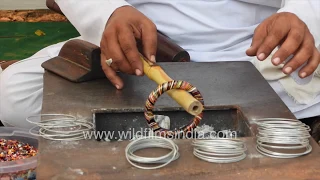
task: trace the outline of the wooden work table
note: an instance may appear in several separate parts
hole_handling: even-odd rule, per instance
[[[170,77],[177,80],[185,80],[196,86],[204,97],[205,105],[219,109],[230,107],[236,108],[243,116],[252,132],[251,136],[242,137],[246,143],[248,150],[246,159],[236,163],[224,164],[215,164],[199,160],[192,153],[191,139],[179,140],[174,140],[179,147],[180,158],[163,168],[155,170],[141,170],[130,165],[125,158],[124,150],[129,141],[111,142],[99,142],[95,140],[86,140],[71,142],[62,142],[40,139],[40,151],[37,172],[37,179],[41,180],[88,179],[92,180],[117,179],[231,179],[271,180],[320,179],[320,150],[315,141],[311,140],[313,151],[305,156],[292,159],[279,159],[267,157],[260,154],[255,150],[255,127],[252,123],[254,119],[272,117],[295,118],[289,110],[252,64],[248,62],[220,62],[218,63],[164,63],[160,64]],[[156,84],[150,81],[145,77],[123,76],[126,87],[121,91],[115,90],[108,81],[104,79],[78,84],[74,84],[51,73],[45,71],[44,82],[43,114],[61,113],[74,115],[78,117],[92,119],[94,111],[105,111],[110,108],[117,109],[143,108],[146,98],[151,91],[156,88]],[[160,98],[156,106],[171,108],[177,108],[177,105],[167,96]],[[147,151],[151,155],[156,152]]]

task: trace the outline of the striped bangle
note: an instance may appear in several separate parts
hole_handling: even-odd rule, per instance
[[[169,137],[185,134],[188,132],[192,131],[200,122],[200,121],[203,117],[203,112],[195,116],[194,117],[190,124],[186,125],[179,129],[174,131],[166,129],[163,128],[159,126],[159,124],[155,121],[153,111],[154,106],[157,100],[163,93],[172,89],[177,89],[184,90],[191,94],[194,98],[201,102],[202,106],[204,103],[203,98],[200,92],[194,86],[189,83],[185,81],[170,81],[160,85],[153,91],[152,91],[147,100],[145,106],[145,110],[144,114],[148,124],[150,128],[152,128],[154,132],[158,133],[159,134],[160,132],[160,136]]]

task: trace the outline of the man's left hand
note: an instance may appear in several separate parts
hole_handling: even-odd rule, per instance
[[[284,74],[290,74],[298,68],[306,63],[306,65],[300,70],[299,75],[302,79],[312,74],[317,68],[319,64],[320,60],[320,54],[315,45],[315,41],[306,24],[301,20],[294,14],[285,12],[283,13],[278,13],[270,17],[261,23],[255,30],[251,47],[246,52],[248,56],[256,56],[261,61],[265,60],[278,45],[280,47],[275,53],[272,58],[272,62],[275,66],[279,65],[285,61],[290,55],[294,55],[294,57],[284,65],[283,70]]]

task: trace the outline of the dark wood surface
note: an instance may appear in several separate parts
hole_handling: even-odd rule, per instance
[[[157,47],[156,58],[157,62],[190,62],[190,57],[189,53],[174,42],[168,37],[164,35],[160,32],[158,30],[157,37]],[[144,53],[143,48],[143,44],[141,40],[137,39],[137,46],[139,50],[143,55]]]
[[[241,162],[229,164],[214,164],[201,161],[193,156],[190,140],[175,140],[180,149],[181,157],[176,161],[161,169],[155,170],[141,170],[133,167],[125,160],[124,149],[129,141],[115,142],[98,142],[94,140],[88,140],[73,142],[61,142],[40,140],[40,146],[39,165],[37,169],[37,179],[151,179],[255,179],[264,180],[277,179],[281,180],[308,179],[320,179],[320,151],[316,143],[312,139],[313,150],[311,154],[302,157],[291,159],[278,159],[262,156],[256,151],[253,137],[244,137],[248,148],[248,157]],[[196,86],[201,92],[205,101],[205,105],[220,108],[231,106],[239,109],[250,123],[255,119],[272,117],[295,118],[289,110],[252,64],[248,62],[220,62],[218,63],[159,63],[170,77],[177,80],[185,80]],[[122,91],[115,90],[109,82],[104,79],[78,84],[72,83],[46,71],[44,78],[44,93],[42,113],[61,113],[70,114],[91,119],[93,110],[103,111],[107,109],[142,108],[149,93],[156,88],[156,84],[144,77],[123,76],[126,87]],[[158,101],[156,106],[174,108],[179,106],[165,95]]]

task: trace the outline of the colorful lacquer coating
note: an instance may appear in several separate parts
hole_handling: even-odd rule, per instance
[[[155,121],[153,111],[154,106],[157,100],[163,93],[172,89],[177,89],[184,90],[188,92],[196,99],[201,102],[202,105],[204,105],[203,97],[196,87],[185,81],[170,81],[160,85],[153,91],[152,91],[147,100],[145,106],[145,117],[150,128],[159,135],[165,137],[182,135],[193,130],[200,122],[203,116],[203,112],[195,116],[194,117],[190,124],[187,125],[179,129],[174,131],[166,129],[163,128],[159,126],[157,122]]]

